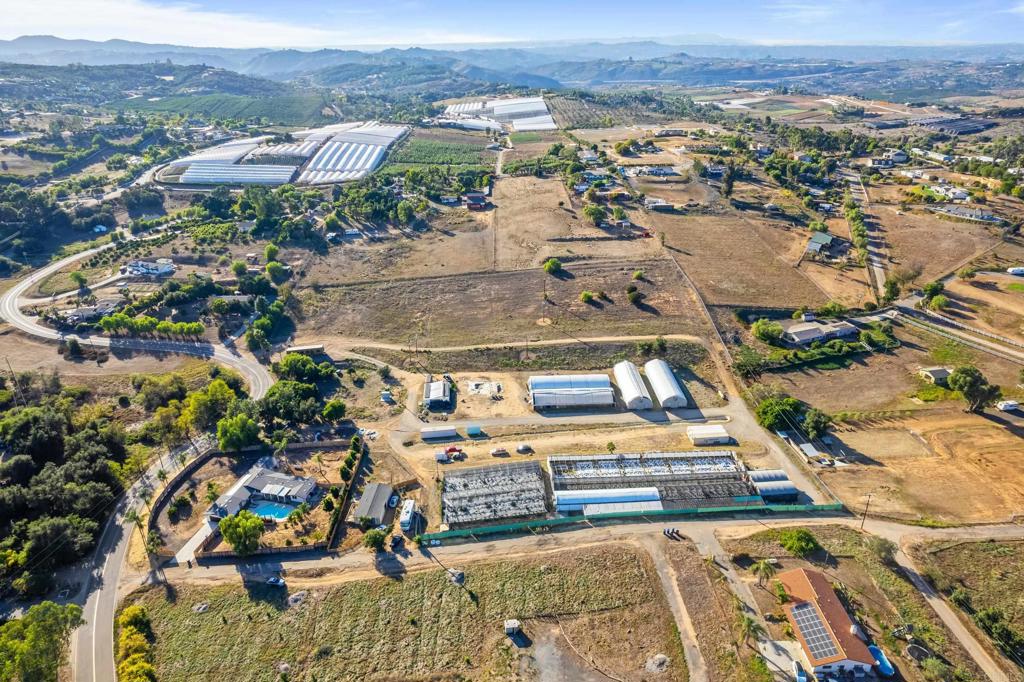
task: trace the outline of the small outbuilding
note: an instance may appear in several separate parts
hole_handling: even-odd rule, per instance
[[[927,367],[919,370],[918,375],[934,385],[941,386],[946,386],[948,379],[952,372],[949,368],[943,367]]]
[[[449,405],[451,401],[451,385],[445,380],[425,382],[423,403],[428,407],[445,406]]]
[[[692,425],[687,427],[687,435],[693,446],[706,446],[732,443],[732,439],[725,427],[719,424],[700,424],[698,425]]]

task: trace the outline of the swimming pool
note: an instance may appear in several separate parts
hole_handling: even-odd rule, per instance
[[[265,500],[259,500],[253,502],[248,509],[254,514],[262,518],[270,518],[279,521],[284,521],[295,508],[291,505]]]

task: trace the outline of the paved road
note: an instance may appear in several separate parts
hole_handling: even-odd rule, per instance
[[[124,522],[124,513],[139,503],[138,493],[146,486],[150,486],[161,464],[157,461],[142,479],[129,490],[119,503],[100,536],[89,578],[84,589],[86,597],[83,607],[86,624],[76,631],[73,640],[73,667],[75,682],[110,682],[116,679],[113,646],[113,620],[118,601],[118,589],[132,528]],[[140,352],[185,354],[217,361],[238,371],[247,381],[253,398],[262,397],[274,383],[270,373],[251,356],[244,355],[236,349],[208,343],[141,339],[115,339],[62,333],[40,324],[37,319],[25,314],[21,308],[25,294],[47,277],[69,265],[113,246],[108,244],[73,255],[43,267],[19,282],[0,296],[0,316],[13,327],[26,334],[49,340],[77,338],[81,343],[97,347]]]

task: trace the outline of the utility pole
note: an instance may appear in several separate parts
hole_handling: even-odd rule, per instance
[[[859,528],[863,531],[866,518],[871,500],[873,493],[868,493],[864,511],[863,513],[862,520]]]
[[[19,396],[22,407],[28,404],[22,391],[19,380],[13,370],[9,361],[9,358],[5,356],[5,360],[11,374],[15,387],[16,401]]]

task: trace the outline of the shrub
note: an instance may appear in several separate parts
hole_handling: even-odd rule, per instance
[[[383,549],[386,538],[386,534],[383,530],[373,529],[366,532],[363,538],[363,543],[364,547],[377,551],[381,551]]]
[[[752,324],[751,329],[752,334],[761,341],[772,344],[777,342],[782,338],[784,331],[781,323],[766,319],[758,319]]]
[[[580,293],[580,301],[586,304],[592,304],[595,299],[595,296],[593,292],[586,290]]]
[[[807,556],[820,548],[819,543],[811,532],[802,528],[787,529],[780,532],[779,539],[781,546],[794,556],[802,558]]]
[[[554,275],[560,273],[563,268],[562,263],[556,258],[550,258],[544,263],[543,268],[545,273]]]

